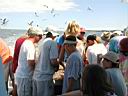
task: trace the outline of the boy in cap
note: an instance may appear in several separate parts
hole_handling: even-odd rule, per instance
[[[127,95],[127,90],[125,81],[121,71],[119,68],[119,56],[117,55],[118,54],[111,51],[109,51],[104,55],[102,56],[103,60],[102,59],[103,68],[105,68],[107,73],[109,82],[112,83],[113,89],[114,87],[115,92],[117,95],[118,96],[127,96],[126,93]]]
[[[28,30],[28,37],[23,43],[21,46],[19,56],[18,62],[18,66],[16,70],[16,80],[17,90],[18,96],[32,96],[32,77],[35,65],[35,48],[34,44],[37,43],[41,40],[43,32],[41,31],[43,30],[38,27],[30,27]]]

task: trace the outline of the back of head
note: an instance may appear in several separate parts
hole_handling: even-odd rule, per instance
[[[83,85],[82,83],[83,87],[82,86],[83,90],[83,94],[87,94],[87,96],[104,96],[105,94],[105,92],[109,92],[113,91],[111,86],[109,84],[107,80],[107,74],[105,70],[103,68],[96,64],[90,64],[92,65],[88,65],[84,68],[82,80]]]
[[[50,32],[47,32],[46,35],[46,39],[48,37],[52,37],[54,35]]]
[[[88,35],[87,37],[87,41],[90,40],[96,40],[96,36],[94,35]]]
[[[94,41],[92,42],[96,41],[96,35],[88,35],[86,39],[86,42],[89,43],[89,41]]]
[[[80,32],[80,28],[79,24],[75,21],[71,21],[71,23],[70,21],[65,32],[66,35],[75,35],[75,36]]]

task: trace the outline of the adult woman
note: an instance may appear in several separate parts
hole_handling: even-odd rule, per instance
[[[84,68],[82,82],[83,88],[82,86],[83,92],[83,96],[116,96],[114,93],[114,91],[112,87],[108,81],[107,80],[107,74],[105,70],[97,64],[92,64],[90,65],[89,65]]]
[[[127,90],[125,81],[121,71],[119,68],[119,56],[115,53],[111,51],[107,52],[104,56],[103,54],[103,61],[102,62],[103,66],[105,69],[107,73],[107,77],[108,79],[111,83],[114,89],[116,94],[119,96],[127,96],[126,93],[127,95]]]

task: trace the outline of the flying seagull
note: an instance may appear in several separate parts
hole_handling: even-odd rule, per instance
[[[58,14],[53,14],[53,18],[54,17],[57,15],[60,15]]]
[[[5,17],[4,19],[1,19],[0,20],[2,20],[2,24],[0,25],[5,25],[9,20],[8,21]]]
[[[53,8],[52,7],[51,13],[54,13],[55,9]]]
[[[69,21],[65,21],[65,24],[69,23],[67,22]]]
[[[35,12],[35,16],[38,17],[39,17],[37,13],[38,12]]]
[[[89,7],[86,9],[93,12],[93,9],[90,7]]]
[[[32,22],[28,23],[28,25],[32,26],[32,25],[34,21],[30,21]]]
[[[42,5],[47,8],[49,7],[47,5]]]

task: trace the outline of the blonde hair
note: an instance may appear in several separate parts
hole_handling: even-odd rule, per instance
[[[71,23],[70,21],[65,32],[66,35],[75,35],[75,36],[80,32],[80,28],[79,24],[75,21],[71,21]]]

